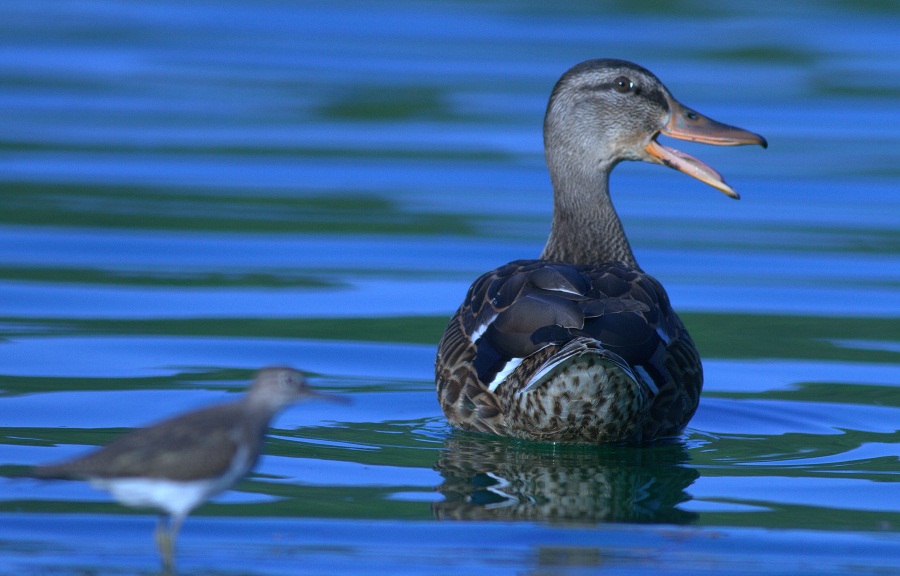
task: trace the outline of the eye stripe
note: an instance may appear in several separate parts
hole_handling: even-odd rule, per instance
[[[618,85],[618,79],[614,82],[591,84],[579,87],[578,90],[582,92],[597,92],[614,90],[618,92],[625,93],[631,92],[635,94],[641,93],[641,88],[632,81],[626,78],[623,80],[627,82],[627,89],[623,90],[623,86]]]

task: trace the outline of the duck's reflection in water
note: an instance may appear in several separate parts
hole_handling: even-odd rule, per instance
[[[687,464],[688,453],[680,442],[640,447],[612,446],[575,446],[529,443],[454,430],[434,468],[443,476],[443,482],[438,488],[445,498],[431,506],[435,517],[441,519],[515,519],[602,522],[689,523],[696,519],[696,514],[679,509],[678,505],[691,498],[685,491],[700,474]]]

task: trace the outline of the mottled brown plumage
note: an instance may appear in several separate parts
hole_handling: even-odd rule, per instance
[[[575,66],[563,75],[551,93],[544,124],[545,151],[554,191],[554,210],[550,236],[540,259],[515,261],[483,275],[471,287],[462,305],[451,319],[439,345],[435,366],[438,399],[449,421],[460,428],[531,440],[580,443],[643,442],[680,433],[696,411],[702,386],[702,364],[693,343],[661,284],[639,268],[608,193],[609,172],[621,160],[638,160],[666,165],[695,177],[733,197],[739,197],[714,170],[693,157],[657,143],[658,134],[717,145],[767,144],[761,136],[708,119],[678,103],[655,76],[637,65],[619,60],[592,60]]]

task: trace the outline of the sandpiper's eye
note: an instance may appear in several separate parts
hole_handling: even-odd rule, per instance
[[[621,93],[626,93],[631,91],[634,87],[634,83],[628,78],[624,76],[620,76],[614,80],[614,85],[616,90]]]

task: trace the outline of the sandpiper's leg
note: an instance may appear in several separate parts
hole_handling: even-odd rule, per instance
[[[171,539],[173,549],[176,537],[179,532],[184,521],[186,517],[185,515],[173,515],[170,517],[169,530],[169,535]]]
[[[173,564],[174,535],[172,531],[172,525],[168,516],[160,514],[154,536],[161,558],[165,572],[170,572],[172,568]]]

